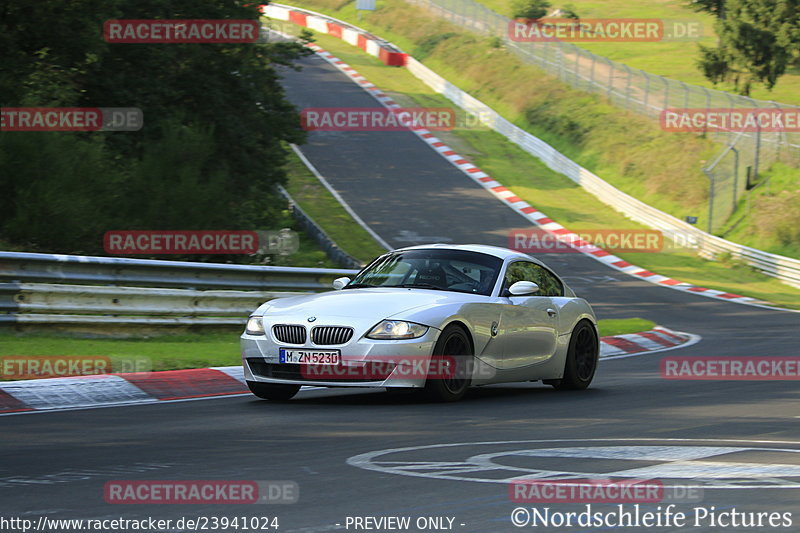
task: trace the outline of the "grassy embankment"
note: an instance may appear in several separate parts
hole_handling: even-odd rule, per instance
[[[688,41],[636,42],[579,42],[573,43],[591,52],[642,70],[649,73],[709,88],[734,92],[733,84],[720,84],[715,86],[703,76],[696,63],[700,57],[698,45],[714,46],[716,42],[713,16],[703,12],[697,12],[689,7],[689,1],[671,0],[659,2],[634,2],[624,0],[553,0],[553,7],[564,7],[569,3],[580,16],[587,19],[622,18],[660,19],[666,22],[695,23],[702,27],[701,39]],[[750,96],[755,99],[768,100],[800,106],[800,66],[793,66],[778,81],[771,91],[761,86],[754,86]],[[512,0],[476,0],[496,12],[508,17],[512,16]]]
[[[469,127],[436,133],[446,142],[504,184],[512,188],[519,196],[567,227],[574,230],[605,228],[638,228],[642,227],[609,208],[569,179],[552,171],[498,134],[488,130]],[[791,308],[800,308],[800,291],[754,271],[749,267],[730,261],[705,261],[688,252],[678,253],[625,253],[619,255],[628,261],[661,274],[698,285],[750,296]],[[317,42],[352,66],[380,88],[387,91],[402,105],[440,107],[453,105],[402,68],[387,67],[376,59],[334,37],[316,34]],[[653,127],[644,119],[630,115],[630,129]],[[492,92],[484,101],[497,108],[503,105]],[[387,36],[408,49],[414,43],[401,41],[403,37],[391,34]],[[614,129],[624,144],[628,136],[622,132],[623,124],[617,124]],[[471,46],[492,48],[473,38]],[[532,67],[518,65],[511,72]],[[592,95],[583,95],[587,100],[600,100]],[[462,52],[468,56],[471,51],[480,56],[476,50],[467,50]],[[429,21],[430,24],[443,25],[441,21]],[[670,146],[671,151],[680,150],[680,146]],[[501,71],[498,76],[514,74]],[[665,142],[662,134],[653,133]],[[449,65],[448,69],[451,73],[455,67]],[[369,28],[378,33],[378,28]],[[540,83],[531,79],[531,84]]]

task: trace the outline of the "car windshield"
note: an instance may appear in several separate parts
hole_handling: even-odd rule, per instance
[[[420,249],[389,253],[376,259],[357,275],[345,288],[350,289],[365,287],[401,287],[433,289],[485,295],[490,295],[502,265],[502,259],[486,254],[462,250]]]

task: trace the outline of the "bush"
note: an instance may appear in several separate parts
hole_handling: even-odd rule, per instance
[[[121,0],[41,0],[33,4],[10,2],[0,21],[0,62],[4,69],[0,81],[0,102],[10,107],[138,107],[144,114],[144,128],[135,132],[0,132],[0,235],[14,245],[42,251],[69,253],[101,253],[103,234],[109,230],[144,229],[256,229],[274,227],[279,208],[270,192],[276,183],[285,183],[286,142],[302,143],[305,137],[295,108],[286,99],[275,69],[311,52],[297,43],[221,44],[127,45],[106,43],[97,33],[107,19],[259,19],[258,4],[239,2],[196,2],[192,0],[153,0],[138,3]],[[46,25],[40,21],[51,19],[55,13],[60,24]]]
[[[548,9],[552,6],[548,0],[514,0],[512,3],[512,18],[539,19],[547,15]]]
[[[0,226],[6,239],[29,247],[56,251],[89,252],[102,247],[102,235],[113,224],[120,223],[117,201],[118,187],[122,179],[121,173],[114,167],[99,138],[82,138],[74,134],[19,132],[5,132],[0,135],[0,217]]]

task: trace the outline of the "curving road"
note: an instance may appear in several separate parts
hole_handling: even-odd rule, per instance
[[[703,382],[662,380],[659,375],[659,354],[604,362],[590,391],[563,394],[536,383],[478,388],[462,402],[450,405],[426,404],[413,397],[366,391],[310,390],[288,404],[273,404],[245,396],[201,401],[5,417],[0,420],[0,496],[2,516],[81,518],[215,516],[278,516],[281,531],[368,530],[347,525],[348,517],[408,516],[453,518],[451,530],[477,532],[514,531],[509,515],[517,505],[508,499],[507,478],[543,471],[625,475],[637,468],[647,476],[704,487],[703,502],[678,504],[687,513],[700,505],[716,511],[792,512],[800,505],[800,392],[794,382]],[[313,133],[303,151],[357,213],[390,244],[403,247],[416,237],[504,245],[509,230],[529,223],[473,183],[411,133]],[[594,305],[600,317],[642,316],[674,329],[700,334],[702,342],[671,354],[693,356],[798,356],[800,315],[717,301],[640,282],[579,254],[557,254],[544,258]],[[291,480],[300,485],[300,502],[287,505],[110,505],[102,500],[105,482],[120,479],[182,480],[186,479]],[[328,64],[313,56],[303,61],[303,72],[284,71],[284,84],[298,107],[377,107],[377,102]],[[689,531],[721,531],[705,520]],[[552,504],[553,509],[581,511],[582,504]],[[603,528],[571,527],[551,528],[558,531],[598,531]],[[631,531],[675,531],[679,528],[625,528]],[[800,513],[794,513],[792,527],[779,530],[798,531]]]

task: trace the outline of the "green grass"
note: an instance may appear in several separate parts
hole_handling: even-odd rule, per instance
[[[521,62],[517,57],[492,43],[412,8],[400,0],[385,0],[383,8],[365,16],[361,25],[409,51],[423,48],[427,66],[462,89],[481,100],[518,126],[547,142],[568,157],[601,176],[615,186],[647,203],[681,218],[688,215],[699,216],[701,225],[705,216],[708,183],[700,165],[720,151],[720,146],[695,134],[673,134],[661,131],[657,122],[612,106],[602,96],[572,89],[533,66]],[[349,4],[340,11],[332,12],[321,6],[329,0],[306,0],[300,5],[325,12],[355,23],[354,7]],[[450,35],[428,47],[432,35]],[[319,36],[320,42],[333,42],[326,36]]]
[[[705,227],[707,220],[708,180],[700,169],[719,153],[723,146],[697,134],[662,132],[655,121],[612,106],[600,95],[575,90],[537,69],[518,60],[495,41],[482,39],[400,0],[384,0],[377,11],[365,15],[363,21],[357,21],[354,4],[338,0],[303,0],[300,5],[350,21],[394,42],[456,85],[485,102],[519,127],[532,133],[618,188],[644,202],[681,219],[687,216],[697,216],[699,227]],[[792,244],[798,242],[790,228],[778,236],[775,223],[759,223],[758,211],[787,214],[784,225],[791,226],[800,216],[800,201],[783,198],[775,200],[751,199],[752,208],[739,224],[739,231],[725,236],[745,245],[800,258],[800,247]],[[773,194],[783,190],[798,190],[797,170],[792,167],[793,182],[779,185],[780,164],[773,169],[762,169],[762,176],[773,176]],[[756,232],[744,229],[757,226],[770,229]],[[609,15],[632,15],[628,12],[613,12]],[[670,15],[668,11],[654,15]],[[745,196],[758,196],[757,192]]]
[[[551,170],[495,132],[486,129],[458,128],[450,132],[437,132],[437,136],[535,207],[573,231],[601,228],[623,229],[644,227],[626,218],[598,200],[566,177]],[[630,262],[657,273],[702,286],[748,296],[790,308],[800,309],[800,291],[737,263],[707,261],[688,253],[621,253],[617,255]],[[387,66],[358,49],[330,36],[316,35],[317,43],[350,65],[404,106],[452,107],[451,102],[435,92],[405,70]]]
[[[286,189],[302,209],[321,226],[333,241],[344,251],[353,257],[365,263],[386,252],[367,231],[354,221],[342,206],[307,168],[292,150],[287,167],[287,172],[289,179]]]
[[[722,84],[715,86],[703,76],[696,64],[700,57],[698,45],[714,46],[716,42],[715,20],[712,15],[695,11],[688,7],[686,0],[637,1],[623,0],[556,0],[552,2],[554,8],[572,4],[579,16],[589,19],[606,18],[655,18],[696,22],[703,26],[702,38],[694,41],[573,43],[578,46],[591,52],[642,70],[649,73],[700,86],[733,92],[733,84]],[[757,99],[772,100],[788,104],[800,105],[800,67],[794,67],[781,77],[771,91],[760,85],[754,86],[750,96]],[[481,4],[508,17],[512,16],[511,0],[476,0]]]
[[[778,162],[759,181],[759,185],[747,196],[738,203],[737,211],[732,215],[721,233],[724,238],[773,253],[800,258],[800,211],[796,208],[800,203],[800,173],[797,169]]]
[[[241,361],[239,350],[238,329],[232,330],[228,333],[203,333],[135,339],[89,339],[37,334],[18,335],[14,334],[0,334],[0,380],[4,380],[2,360],[9,356],[35,357],[40,356],[77,356],[90,357],[95,356],[111,358],[113,372],[140,371],[156,371],[240,365]],[[651,329],[656,323],[640,318],[625,319],[611,319],[599,321],[600,334],[604,336],[645,331]]]
[[[126,362],[137,362],[141,370],[153,371],[198,368],[213,366],[231,366],[240,364],[238,335],[241,331],[237,328],[228,332],[203,333],[136,339],[90,339],[38,334],[21,335],[5,333],[0,334],[0,357],[9,356],[106,356],[111,358],[113,370],[121,369]]]
[[[601,337],[606,336],[623,335],[623,334],[644,332],[650,330],[658,324],[647,319],[639,318],[625,318],[623,319],[604,319],[598,321],[598,329]]]

